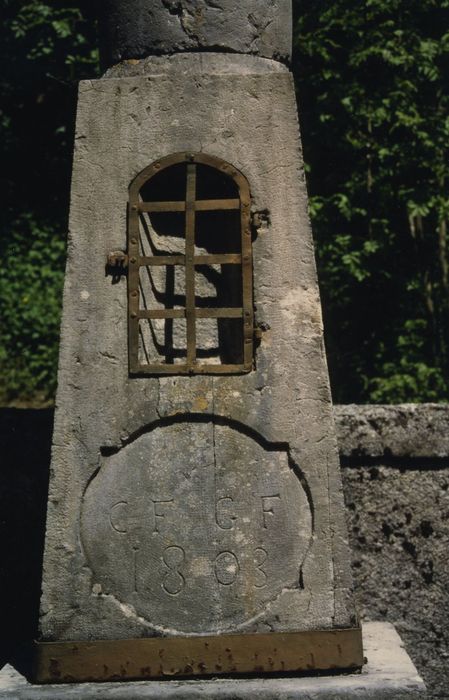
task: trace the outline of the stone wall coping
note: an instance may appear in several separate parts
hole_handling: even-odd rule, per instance
[[[369,404],[365,405],[352,404],[334,406],[338,442],[341,457],[352,458],[358,457],[377,458],[405,458],[441,459],[449,457],[449,404],[413,404],[380,405]]]

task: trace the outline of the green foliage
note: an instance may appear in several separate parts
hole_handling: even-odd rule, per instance
[[[447,244],[449,161],[449,0],[309,0],[296,0],[294,73],[297,79],[307,176],[324,306],[327,343],[334,397],[339,402],[447,401],[449,382],[449,264]],[[88,0],[73,3],[62,0],[0,0],[3,28],[0,83],[4,106],[0,113],[0,152],[4,172],[0,247],[3,263],[0,269],[0,397],[1,401],[47,399],[54,395],[57,345],[77,80],[94,76],[98,68],[94,21],[89,17],[93,3]]]
[[[366,0],[362,5],[354,0],[294,0],[298,16],[295,27],[296,58],[295,63],[313,226],[316,240],[331,377],[336,401],[447,401],[449,381],[449,287],[447,241],[449,162],[448,154],[449,118],[449,0]]]
[[[447,387],[439,368],[430,366],[421,360],[425,355],[424,341],[426,328],[424,320],[411,320],[405,322],[403,332],[397,339],[398,358],[395,362],[384,360],[385,354],[385,348],[380,344],[378,363],[381,373],[379,377],[375,377],[370,380],[368,386],[370,400],[375,403],[399,403],[411,401],[410,397],[420,397],[425,396],[425,401],[437,401],[446,396]]]
[[[68,204],[77,80],[94,75],[98,62],[94,24],[83,19],[91,3],[73,3],[72,8],[62,1],[42,2],[37,0],[1,0],[3,31],[0,53],[2,68],[0,86],[4,100],[0,115],[0,151],[3,168],[2,193],[4,197],[0,227],[0,252],[3,264],[0,268],[0,401],[44,401],[53,397],[56,378],[58,337]]]
[[[60,300],[63,278],[63,265],[65,254],[65,242],[57,237],[52,229],[39,229],[31,217],[23,216],[14,223],[14,231],[3,251],[3,259],[6,264],[0,267],[0,316],[3,320],[0,350],[0,375],[8,380],[3,389],[3,401],[11,396],[27,398],[32,397],[44,400],[54,393],[60,314]]]

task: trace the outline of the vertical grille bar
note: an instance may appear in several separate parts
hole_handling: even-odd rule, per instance
[[[244,365],[247,371],[252,370],[253,352],[254,322],[254,314],[252,288],[253,284],[252,277],[252,248],[250,218],[250,202],[249,191],[241,192],[241,224],[242,258],[242,277],[243,307]]]
[[[195,210],[196,188],[196,177],[197,173],[196,164],[190,162],[187,167],[186,215],[186,256],[185,273],[186,295],[187,350],[187,365],[188,369],[192,369],[196,362],[196,323],[195,300],[195,268],[194,264],[195,242]]]
[[[129,334],[129,364],[131,372],[136,372],[139,367],[139,312],[139,281],[140,275],[138,262],[140,233],[139,216],[137,202],[131,199],[129,206],[129,220],[128,243],[129,266],[128,273],[128,304],[129,314],[128,318]]]

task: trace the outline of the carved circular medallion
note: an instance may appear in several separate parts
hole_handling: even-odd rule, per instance
[[[181,420],[170,425],[153,427],[111,456],[104,458],[100,468],[88,487],[83,500],[81,528],[82,541],[96,590],[115,597],[128,614],[134,614],[159,631],[193,634],[232,631],[264,614],[272,601],[285,590],[299,588],[301,568],[313,534],[311,509],[297,469],[289,460],[287,451],[237,427],[220,423]]]

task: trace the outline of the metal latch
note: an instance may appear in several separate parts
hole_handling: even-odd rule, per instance
[[[262,341],[264,333],[265,333],[270,330],[270,325],[266,322],[258,322],[254,327],[254,339],[258,344]]]
[[[261,233],[265,231],[269,228],[271,222],[270,213],[266,208],[265,210],[253,211],[251,213],[251,222],[253,227],[257,232]]]
[[[119,281],[122,275],[125,275],[128,267],[129,259],[127,254],[123,251],[111,251],[107,256],[106,268],[107,274],[111,274],[114,282]]]

